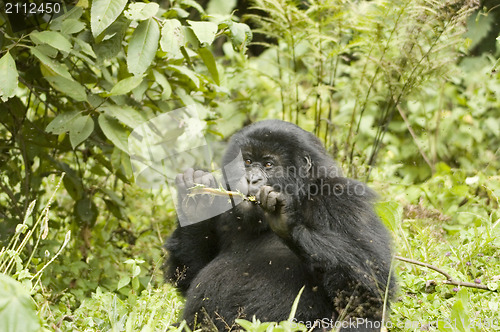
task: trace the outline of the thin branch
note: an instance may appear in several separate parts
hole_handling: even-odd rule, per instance
[[[399,104],[395,104],[398,111],[406,125],[408,130],[413,138],[414,142],[418,149],[421,155],[433,172],[436,171],[426,154],[422,149],[419,143],[416,135],[411,125]]]
[[[202,185],[198,185],[191,188],[189,188],[189,195],[193,195],[208,194],[212,195],[217,196],[241,197],[244,200],[253,201],[251,202],[256,202],[256,197],[254,196],[247,196],[244,194],[238,191],[228,191],[222,188],[217,188],[203,187]]]
[[[394,256],[394,258],[399,260],[405,262],[425,267],[433,270],[445,276],[447,280],[443,281],[444,284],[474,288],[492,291],[485,285],[472,283],[470,282],[465,282],[456,280],[449,274],[445,271],[433,265],[419,261],[399,256]]]

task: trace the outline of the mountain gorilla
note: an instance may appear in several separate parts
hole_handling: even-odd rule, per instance
[[[183,316],[191,326],[199,324],[206,330],[237,330],[236,318],[251,320],[254,315],[261,321],[282,321],[288,318],[293,302],[300,290],[304,286],[294,321],[301,322],[317,331],[330,330],[334,327],[342,327],[342,331],[380,331],[385,299],[391,299],[396,285],[390,277],[391,265],[390,236],[372,209],[374,193],[362,183],[343,177],[340,170],[316,137],[293,124],[277,120],[266,120],[244,128],[232,137],[223,160],[223,165],[228,165],[240,155],[244,164],[243,181],[239,181],[235,188],[227,188],[256,198],[254,202],[245,199],[228,211],[198,223],[176,229],[166,243],[169,256],[165,270],[166,279],[174,283],[186,298]],[[198,184],[215,188],[219,187],[211,173],[190,169],[176,178],[179,191],[187,191]],[[198,215],[215,203],[213,195],[184,196],[180,204],[182,214]]]

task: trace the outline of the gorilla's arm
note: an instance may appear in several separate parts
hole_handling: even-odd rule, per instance
[[[214,226],[215,220],[211,219],[191,225],[182,227],[178,226],[166,243],[165,247],[170,253],[165,265],[165,277],[170,280],[184,293],[189,287],[191,282],[198,272],[216,256],[218,251],[217,236]]]
[[[166,242],[165,247],[170,253],[165,265],[165,277],[170,280],[184,293],[189,287],[191,282],[198,272],[214,258],[218,253],[218,239],[215,227],[217,220],[217,216],[197,223],[181,227],[179,224],[170,238]],[[179,174],[176,179],[177,187],[179,191],[179,212],[185,220],[190,220],[190,218],[196,218],[204,213],[212,202],[210,197],[189,197],[188,190],[197,184],[201,184],[206,187],[216,187],[216,181],[210,173],[199,170],[195,172],[192,168],[187,170],[183,174]]]
[[[319,278],[332,300],[343,290],[361,287],[363,293],[368,292],[371,299],[383,300],[389,274],[391,254],[386,243],[391,242],[372,208],[373,193],[363,184],[350,179],[338,177],[333,179],[319,179],[311,186],[307,197],[296,197],[280,193],[262,191],[261,201],[264,209],[269,211],[271,227],[284,241],[310,268]]]

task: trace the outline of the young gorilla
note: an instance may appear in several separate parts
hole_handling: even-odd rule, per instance
[[[233,136],[223,159],[223,165],[228,165],[241,152],[245,166],[246,173],[236,187],[229,189],[256,196],[259,203],[244,201],[230,210],[208,220],[176,229],[166,243],[169,256],[165,271],[165,278],[174,283],[186,298],[183,316],[191,326],[200,322],[205,330],[222,330],[238,329],[233,320],[240,318],[251,320],[254,315],[261,321],[282,321],[288,318],[292,304],[300,289],[305,286],[295,318],[310,327],[316,322],[316,330],[331,330],[334,322],[343,327],[342,331],[376,331],[380,329],[386,292],[390,300],[395,287],[390,277],[391,261],[390,236],[372,209],[373,193],[362,183],[342,177],[341,172],[315,136],[290,123],[277,120],[266,120],[244,128]],[[190,169],[176,178],[180,191],[185,191],[197,184],[202,184],[208,187],[218,187],[211,173]],[[208,207],[215,199],[204,195],[181,201],[182,213],[196,215]]]

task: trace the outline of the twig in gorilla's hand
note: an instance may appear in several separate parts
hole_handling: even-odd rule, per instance
[[[191,196],[203,194],[208,194],[216,196],[240,197],[245,200],[252,202],[257,202],[256,196],[248,196],[238,191],[229,191],[221,187],[215,188],[206,187],[200,184],[198,184],[193,187],[189,188],[189,195]]]
[[[394,258],[399,260],[405,262],[425,267],[433,270],[445,276],[447,280],[443,281],[444,284],[447,284],[459,286],[474,288],[493,291],[485,285],[472,283],[470,282],[465,282],[453,279],[453,277],[449,274],[443,270],[437,267],[430,264],[415,260],[395,255]]]

